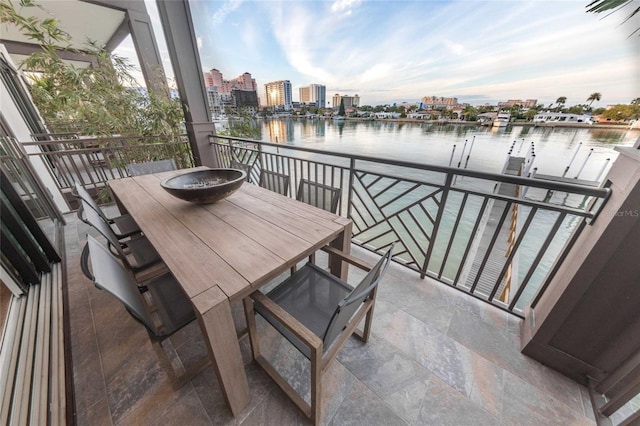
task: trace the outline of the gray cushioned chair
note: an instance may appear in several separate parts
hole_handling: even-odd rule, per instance
[[[117,238],[120,239],[141,233],[140,228],[130,215],[126,214],[120,216],[108,218],[100,208],[95,201],[82,185],[76,182],[75,187],[75,195],[86,202],[86,204],[97,212],[103,220],[109,224]],[[81,202],[77,213],[79,218],[86,223],[87,221],[84,215],[84,208]]]
[[[99,289],[107,291],[122,303],[132,317],[145,326],[160,362],[172,381],[174,387],[179,388],[192,378],[200,371],[209,364],[210,360],[208,356],[180,375],[177,374],[162,346],[162,342],[196,318],[192,305],[173,276],[168,273],[151,280],[147,283],[153,311],[138,290],[135,281],[128,271],[124,268],[107,248],[91,236],[87,236],[87,250],[84,250],[81,259],[81,268],[83,272]]]
[[[281,194],[287,196],[289,189],[290,178],[288,175],[270,171],[268,170],[262,170],[260,176],[259,182],[259,186]]]
[[[168,159],[166,160],[162,160],[128,164],[127,168],[131,176],[139,176],[143,175],[175,170],[177,169],[176,164],[174,159]]]
[[[336,214],[341,192],[341,189],[307,180],[301,178],[298,188],[296,199],[298,200]]]
[[[82,200],[86,221],[106,239],[109,247],[124,264],[128,268],[135,274],[141,273],[145,270],[149,268],[158,266],[162,261],[161,257],[153,247],[146,237],[141,235],[120,241],[113,232],[111,228],[99,215],[95,210],[88,206],[84,200]]]
[[[345,255],[336,249],[329,248],[331,254],[341,256],[344,260],[369,272],[355,288],[313,264],[309,263],[266,294],[257,291],[244,300],[253,357],[312,422],[317,425],[320,421],[321,377],[349,337],[354,334],[366,343],[370,335],[373,312],[378,285],[388,267],[393,248],[393,244],[372,269],[352,256]],[[310,404],[309,405],[260,353],[255,316],[255,312],[260,314],[311,362]],[[365,318],[364,328],[362,332],[356,327]]]
[[[245,171],[247,175],[246,179],[248,183],[252,180],[250,175],[252,167],[252,165],[250,164],[246,164],[238,160],[232,159],[230,162],[230,167],[236,169]]]

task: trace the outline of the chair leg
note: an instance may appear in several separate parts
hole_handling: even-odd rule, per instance
[[[365,322],[364,329],[362,333],[361,339],[364,343],[368,342],[371,332],[373,316],[375,305],[375,300],[374,300],[365,318]]]
[[[311,369],[310,392],[311,390],[310,399],[310,419],[313,425],[320,425],[321,415],[322,379],[323,368],[322,367],[322,353],[316,348],[312,348],[311,353]]]
[[[259,341],[257,333],[255,314],[253,304],[253,300],[249,297],[243,298],[243,303],[247,325],[247,326],[252,354],[253,359],[255,360],[260,357]]]

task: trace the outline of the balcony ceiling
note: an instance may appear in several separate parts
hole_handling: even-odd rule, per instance
[[[54,18],[58,20],[59,26],[71,36],[73,48],[80,50],[84,49],[88,40],[92,40],[101,45],[109,45],[119,32],[126,18],[126,13],[122,10],[111,8],[101,5],[78,0],[50,0],[41,3],[45,10],[37,8],[23,8],[24,16],[35,16],[42,19],[47,18]],[[18,64],[22,62],[34,47],[33,41],[20,33],[16,27],[3,24],[0,30],[0,41],[6,45],[14,62]],[[122,39],[121,35],[118,41]]]

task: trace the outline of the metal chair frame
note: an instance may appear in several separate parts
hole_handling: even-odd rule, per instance
[[[162,263],[162,259],[145,236],[141,236],[133,237],[121,242],[114,233],[110,226],[104,221],[96,211],[87,205],[85,205],[84,210],[87,223],[99,232],[106,240],[111,250],[125,265],[129,269],[135,274],[140,273],[152,267],[157,266]],[[135,263],[130,262],[133,256]],[[87,204],[83,199],[80,203]],[[129,252],[131,256],[128,256],[125,250]]]
[[[147,285],[153,306],[153,314],[149,309],[144,297],[138,292],[136,283],[132,276],[118,261],[108,249],[88,234],[86,247],[81,258],[81,269],[85,276],[95,283],[97,288],[108,292],[122,303],[133,318],[144,326],[151,340],[153,348],[156,353],[163,368],[169,376],[175,389],[179,388],[189,381],[203,369],[211,363],[208,356],[181,374],[177,373],[162,345],[165,340],[197,318],[191,303],[182,290],[179,284],[171,274],[165,274],[149,281]],[[88,266],[91,259],[91,268]]]
[[[140,228],[130,215],[126,214],[120,216],[108,218],[97,204],[93,198],[80,183],[75,183],[75,195],[80,199],[85,201],[87,205],[97,212],[100,216],[112,229],[117,238],[121,239],[142,233],[141,232]],[[86,223],[88,223],[84,215],[84,208],[81,202],[77,212],[77,214],[79,219]]]
[[[260,175],[259,186],[270,190],[278,193],[287,197],[288,193],[290,184],[290,176],[280,173],[267,170],[262,170]]]
[[[131,163],[126,166],[131,176],[140,176],[148,174],[158,173],[168,171],[176,170],[177,168],[176,164],[174,159],[164,159],[166,160],[161,160],[137,163]]]
[[[298,188],[296,199],[303,202],[328,211],[332,213],[336,213],[342,189],[304,179],[301,179]],[[329,203],[326,202],[328,198]]]
[[[353,334],[366,343],[370,337],[377,287],[388,267],[393,249],[393,243],[389,249],[374,266],[370,267],[359,260],[334,249],[328,249],[332,255],[340,256],[343,260],[369,272],[361,282],[354,288],[320,268],[309,263],[266,294],[256,291],[243,301],[246,314],[253,357],[256,361],[313,424],[321,423],[321,403],[322,376],[348,339]],[[294,346],[311,361],[311,394],[309,405],[260,353],[255,316],[256,311],[262,316]],[[365,319],[364,329],[361,331],[356,328]],[[338,297],[342,297],[334,306],[330,302]],[[316,288],[323,285],[329,288]]]

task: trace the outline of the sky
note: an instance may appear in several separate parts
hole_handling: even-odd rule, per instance
[[[190,4],[203,71],[215,68],[222,72],[225,79],[232,79],[247,71],[256,79],[261,97],[264,83],[289,79],[293,88],[293,101],[299,100],[298,89],[313,83],[326,85],[328,100],[335,94],[360,96],[360,105],[380,105],[407,102],[419,102],[423,96],[457,97],[459,101],[477,105],[513,99],[536,99],[547,106],[563,95],[567,100],[566,106],[585,102],[591,93],[600,92],[603,99],[592,104],[596,107],[628,102],[640,96],[640,36],[630,34],[640,26],[640,18],[621,24],[637,3],[608,16],[586,13],[585,7],[589,0],[475,1],[381,1],[361,0],[301,1],[191,0]],[[163,58],[168,58],[154,1],[146,1]],[[133,48],[124,44],[123,52]]]

